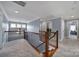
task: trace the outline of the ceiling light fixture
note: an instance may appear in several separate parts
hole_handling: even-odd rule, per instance
[[[19,13],[19,11],[14,11],[15,13]]]
[[[75,16],[70,16],[73,17]]]

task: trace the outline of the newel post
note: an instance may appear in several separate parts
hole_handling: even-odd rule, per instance
[[[48,54],[49,50],[48,52],[49,47],[49,43],[48,38],[49,40],[48,33],[49,32],[45,32],[45,57],[48,57]]]
[[[56,31],[56,48],[58,48],[58,31]]]

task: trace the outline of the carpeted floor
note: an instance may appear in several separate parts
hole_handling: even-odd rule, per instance
[[[37,52],[37,51],[32,48],[28,43],[26,40],[22,39],[18,40],[15,40],[8,43],[6,45],[1,51],[0,49],[0,57],[32,57],[36,56],[36,57],[40,56]]]
[[[65,39],[63,41],[59,43],[59,48],[55,54],[54,53],[54,57],[79,57],[79,39],[77,40]]]
[[[40,56],[37,52],[37,51],[32,48],[28,43],[26,40],[22,39],[18,40],[15,40],[8,43],[6,45],[3,49],[0,50],[0,57],[40,57]],[[75,40],[65,39],[63,41],[59,42],[59,47],[55,54],[54,53],[54,57],[79,57],[79,40]]]

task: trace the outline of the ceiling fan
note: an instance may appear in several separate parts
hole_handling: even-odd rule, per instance
[[[23,7],[27,4],[23,1],[12,1],[15,3]]]

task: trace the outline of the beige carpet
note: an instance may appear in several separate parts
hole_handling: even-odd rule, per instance
[[[32,48],[28,43],[26,40],[22,39],[18,40],[15,40],[10,42],[6,44],[4,48],[0,50],[0,57],[39,57],[40,56],[37,52],[37,51]],[[59,48],[58,49],[54,55],[54,57],[79,57],[79,40],[75,40],[65,39],[61,42],[59,42]]]
[[[79,39],[77,40],[65,39],[63,41],[59,43],[59,48],[55,54],[54,53],[54,57],[79,57]]]
[[[35,57],[33,56],[37,57],[40,56],[37,52],[37,51],[32,48],[28,43],[26,40],[22,39],[18,40],[15,40],[10,42],[6,44],[4,48],[1,50],[0,51],[0,57]]]

